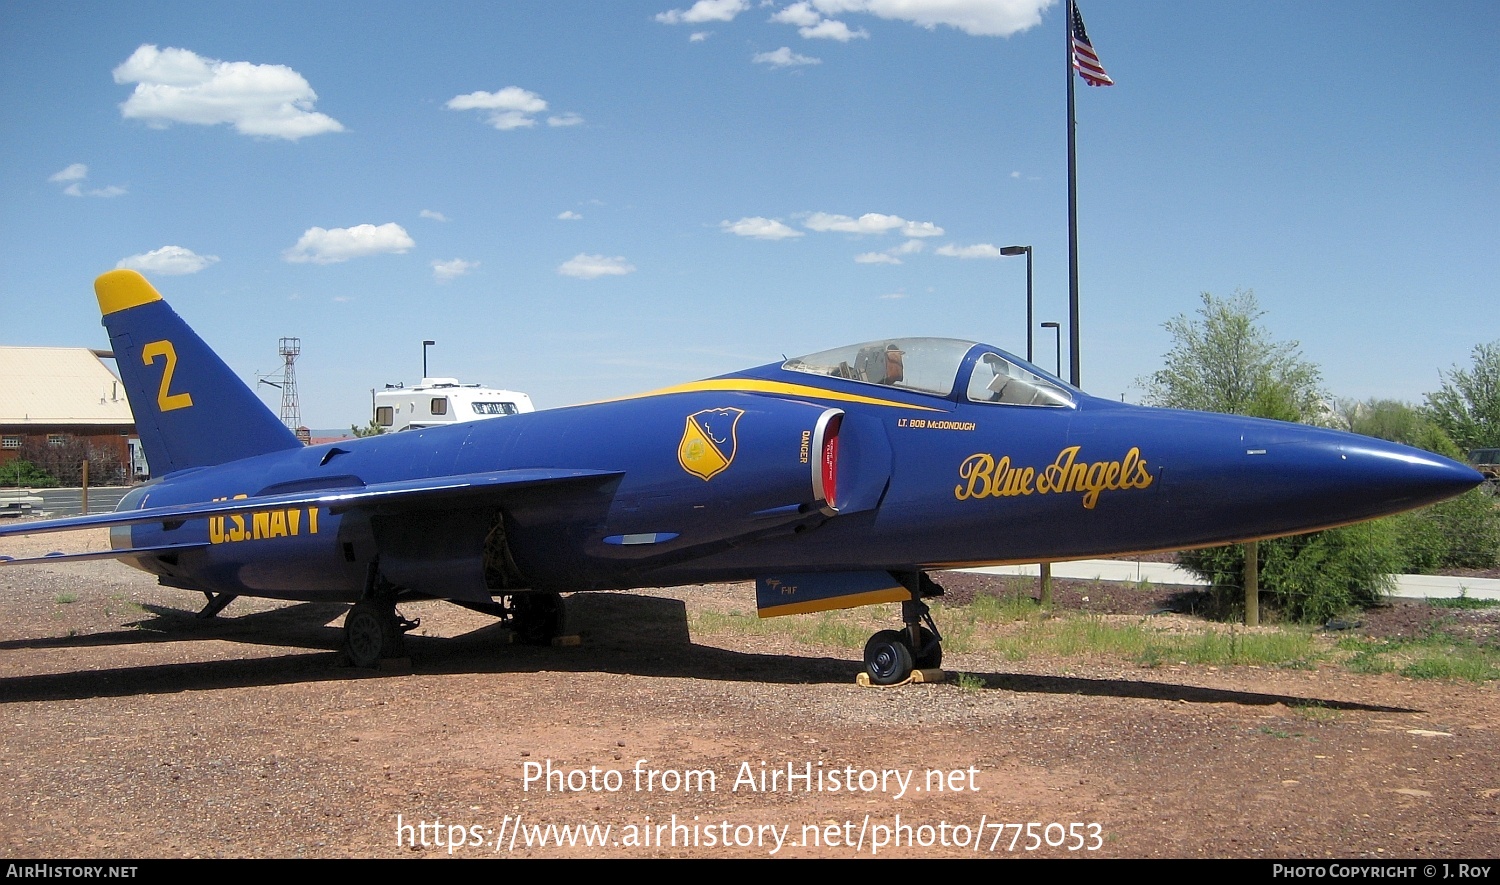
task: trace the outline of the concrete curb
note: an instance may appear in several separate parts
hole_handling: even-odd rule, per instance
[[[1059,578],[1132,582],[1147,581],[1154,584],[1205,586],[1204,582],[1191,573],[1172,564],[1121,560],[1081,560],[1052,563],[1052,576]],[[1500,600],[1500,579],[1420,575],[1395,575],[1396,588],[1392,596],[1415,599],[1467,597],[1477,599]],[[1027,565],[982,567],[959,570],[977,573],[1004,575],[1038,576],[1039,565]]]

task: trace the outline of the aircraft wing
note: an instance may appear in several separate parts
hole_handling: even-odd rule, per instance
[[[174,553],[192,549],[197,549],[209,546],[207,542],[190,542],[184,543],[159,545],[65,554],[59,552],[49,553],[38,557],[18,558],[0,555],[0,566],[44,563],[71,562],[105,559],[115,559],[130,555]]]
[[[194,519],[291,507],[321,507],[335,514],[366,505],[415,503],[429,505],[444,500],[478,496],[503,489],[569,484],[620,476],[624,472],[586,469],[522,468],[354,486],[157,507],[57,519],[0,527],[0,537],[70,531],[92,528],[157,523],[168,526]],[[141,549],[109,551],[105,556],[152,551]],[[58,561],[58,556],[11,562]]]

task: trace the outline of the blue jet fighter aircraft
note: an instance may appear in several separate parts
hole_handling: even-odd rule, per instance
[[[899,601],[904,627],[875,633],[864,652],[871,680],[887,685],[941,661],[940,635],[923,600],[942,592],[927,570],[1176,549],[1314,531],[1430,504],[1475,486],[1482,478],[1471,468],[1423,451],[1346,433],[1267,420],[1131,406],[1095,398],[992,346],[944,338],[900,338],[840,348],[622,399],[305,448],[135,271],[114,270],[97,279],[95,292],[155,479],[129,492],[116,512],[6,527],[0,536],[109,526],[111,550],[8,562],[115,558],[159,576],[160,584],[205,593],[209,617],[237,596],[353,603],[344,625],[348,657],[364,667],[396,654],[409,623],[396,613],[398,597],[439,597],[505,619],[523,640],[548,641],[562,626],[562,593],[754,579],[763,617]]]

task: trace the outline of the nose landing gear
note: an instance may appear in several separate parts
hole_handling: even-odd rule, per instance
[[[885,686],[898,684],[909,679],[913,671],[940,668],[942,660],[941,636],[923,598],[942,595],[942,589],[925,574],[919,573],[912,576],[898,576],[914,596],[902,603],[903,630],[880,630],[868,640],[864,649],[864,659],[867,674],[871,684]]]

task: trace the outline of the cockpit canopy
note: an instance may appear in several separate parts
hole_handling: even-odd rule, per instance
[[[898,338],[847,346],[787,360],[782,369],[904,389],[947,397],[960,395],[970,402],[1049,407],[1072,407],[1076,400],[1066,387],[1042,375],[1027,363],[994,348],[969,341],[940,338]]]

